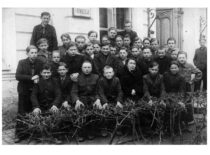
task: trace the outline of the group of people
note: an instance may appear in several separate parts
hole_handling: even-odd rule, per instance
[[[138,37],[136,32],[132,30],[132,26],[130,21],[126,21],[124,25],[124,31],[120,32],[114,27],[108,28],[108,34],[101,37],[101,41],[98,40],[98,33],[95,31],[88,32],[88,41],[84,36],[80,35],[76,36],[74,43],[68,33],[61,34],[62,46],[57,47],[57,38],[55,28],[49,24],[50,16],[49,12],[43,12],[41,16],[42,23],[34,27],[30,44],[26,49],[28,58],[19,61],[16,73],[16,79],[19,81],[18,86],[18,114],[22,115],[32,112],[36,115],[48,111],[55,113],[62,107],[67,109],[72,108],[76,110],[83,108],[91,108],[106,109],[111,105],[119,108],[123,108],[123,102],[128,99],[136,101],[144,97],[148,102],[152,106],[152,97],[162,98],[167,93],[183,93],[191,91],[192,84],[196,84],[195,88],[199,89],[201,79],[203,82],[203,89],[206,90],[207,77],[206,73],[207,63],[207,49],[205,45],[206,40],[201,38],[200,43],[201,47],[196,50],[194,61],[195,67],[191,64],[187,62],[187,53],[179,50],[176,46],[176,40],[172,38],[167,39],[167,48],[160,48],[159,41],[155,38],[146,38],[142,40]],[[193,121],[193,117],[190,106],[187,123]],[[20,141],[20,137],[16,136],[16,142]],[[16,135],[18,135],[18,123],[17,125]]]

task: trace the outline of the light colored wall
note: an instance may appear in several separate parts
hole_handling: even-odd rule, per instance
[[[199,47],[200,27],[200,19],[201,15],[205,20],[206,18],[206,11],[208,10],[201,8],[184,8],[183,11],[184,11],[183,18],[183,50],[187,52],[188,54],[188,61],[191,63],[193,63],[193,59],[195,51],[195,49]]]

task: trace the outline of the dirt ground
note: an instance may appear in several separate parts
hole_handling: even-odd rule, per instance
[[[17,81],[2,81],[2,97],[3,95],[2,104],[2,128],[3,126],[2,133],[2,144],[5,145],[16,145],[14,142],[14,133],[15,121],[17,110]],[[169,137],[163,136],[162,142],[160,143],[164,145],[173,144],[179,145],[180,144],[192,144],[196,136],[196,127],[197,126],[193,125],[190,127],[193,132],[191,133],[187,133],[183,134],[183,138],[177,135],[173,141],[171,137]],[[136,144],[145,145],[150,145],[159,144],[159,139],[158,137],[154,138],[150,139],[152,138],[141,139],[138,141],[134,141],[132,140],[132,136],[116,136],[112,144],[121,144],[132,145]],[[111,140],[111,135],[106,138],[98,137],[91,141],[87,140],[81,143],[77,143],[75,139],[69,138],[65,141],[64,142],[65,145],[73,144],[74,145],[80,144],[81,145],[104,145],[109,144],[110,138]],[[23,145],[27,144],[34,145],[46,145],[51,144],[48,142],[26,141],[22,141],[17,145]],[[203,142],[199,144],[206,144],[206,138],[205,140],[207,133],[206,128],[202,131],[201,135],[203,139],[204,138]],[[195,115],[195,117],[199,117],[199,115]]]

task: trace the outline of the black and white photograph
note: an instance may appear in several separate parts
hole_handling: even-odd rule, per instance
[[[89,7],[74,7],[70,5],[64,8],[54,7],[2,7],[2,14],[2,124],[2,145],[207,145],[207,53],[208,27],[207,14],[208,8],[167,7],[121,7]]]

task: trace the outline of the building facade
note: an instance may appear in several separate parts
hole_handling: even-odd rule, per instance
[[[26,53],[25,49],[29,44],[31,37],[33,27],[41,22],[40,17],[41,12],[46,11],[51,12],[51,24],[55,27],[59,46],[61,43],[60,37],[62,33],[68,32],[73,40],[79,34],[87,37],[88,31],[93,30],[97,31],[100,36],[107,33],[108,28],[112,26],[116,27],[120,32],[123,28],[123,24],[125,20],[129,20],[132,22],[133,30],[135,30],[140,38],[148,37],[156,37],[159,39],[161,46],[165,46],[168,37],[175,37],[177,41],[177,47],[187,52],[188,54],[188,61],[191,62],[193,58],[195,49],[199,47],[199,39],[202,34],[207,38],[207,8],[4,8],[2,13],[3,15],[3,30],[2,43],[3,47],[2,56],[2,65],[3,75],[14,75],[19,60],[26,57]]]

